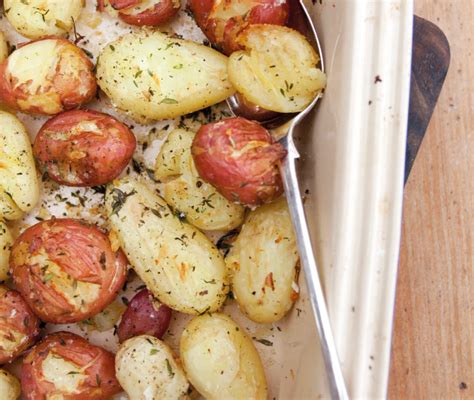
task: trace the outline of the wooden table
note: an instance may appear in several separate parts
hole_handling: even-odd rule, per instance
[[[473,16],[474,0],[455,0],[451,1],[415,0],[415,13],[437,24],[445,33],[451,45],[451,65],[442,93],[406,187],[401,248],[389,393],[390,399],[474,399],[474,145],[474,119]]]

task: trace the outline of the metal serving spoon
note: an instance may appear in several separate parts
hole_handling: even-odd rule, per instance
[[[313,108],[322,95],[318,94],[304,110],[296,114],[280,114],[269,111],[263,110],[257,106],[253,106],[253,119],[257,119],[260,123],[268,128],[276,128],[283,133],[280,141],[289,152],[281,166],[281,174],[298,245],[301,263],[305,273],[308,290],[319,333],[321,346],[332,399],[348,400],[348,396],[331,328],[323,291],[312,247],[311,240],[306,220],[296,169],[296,161],[300,156],[294,142],[293,135],[295,128]],[[320,68],[324,73],[324,65],[320,43],[313,23],[307,9],[301,0],[291,1],[291,12],[289,25],[303,33],[318,52],[320,57]],[[244,117],[248,115],[249,105],[238,95],[228,99],[228,104],[234,114]]]

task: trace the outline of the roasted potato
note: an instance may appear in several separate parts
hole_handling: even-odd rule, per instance
[[[125,282],[127,270],[127,261],[122,251],[113,252],[108,236],[95,227],[79,220],[64,218],[44,221],[30,227],[17,238],[12,247],[10,259],[10,266],[14,282],[31,307],[42,320],[54,323],[67,323],[76,322],[90,317],[99,312],[112,302]]]
[[[118,338],[121,343],[134,336],[145,335],[156,336],[159,340],[163,337],[169,327],[172,313],[171,309],[165,305],[158,302],[149,290],[143,289],[134,296],[130,301],[122,317],[117,329]]]
[[[191,314],[198,314],[219,309],[225,300],[229,288],[225,264],[223,258],[217,249],[204,234],[192,226],[180,220],[169,208],[166,202],[143,184],[127,178],[109,184],[106,195],[106,207],[110,223],[118,238],[132,266],[148,288],[159,301],[178,311]]]
[[[18,379],[13,375],[4,369],[0,369],[0,398],[3,400],[16,400],[20,397],[21,391],[20,383]]]
[[[18,48],[0,65],[0,102],[13,109],[28,113],[48,115],[53,115],[65,110],[73,109],[91,100],[95,95],[97,87],[93,72],[94,66],[84,51],[67,40],[59,38],[47,38],[30,42]]]
[[[116,15],[128,24],[140,26],[154,26],[166,23],[179,11],[181,4],[180,0],[98,0],[98,9],[101,11],[106,10],[112,15]]]
[[[191,0],[189,4],[192,11],[198,24],[211,42],[221,48],[225,54],[229,55],[233,52],[241,48],[236,39],[239,33],[247,27],[253,24],[266,24],[285,25],[288,19],[289,9],[289,3],[285,0]]]
[[[0,220],[0,281],[4,281],[8,278],[10,249],[13,243],[13,238],[8,228],[5,223]]]
[[[124,36],[104,48],[100,55],[97,67],[97,77],[99,85],[117,107],[128,114],[136,121],[143,122],[175,117],[196,111],[219,102],[233,94],[234,90],[227,77],[227,57],[208,47],[186,40],[173,38],[157,31],[139,31]]]
[[[0,364],[4,364],[13,360],[34,343],[40,332],[40,321],[19,293],[0,284]]]
[[[13,27],[22,35],[32,39],[36,39],[48,36],[57,36],[65,34],[72,29],[75,21],[77,21],[85,4],[85,0],[18,0],[4,0],[5,15]]]
[[[276,202],[262,206],[249,214],[226,259],[226,264],[231,271],[233,294],[238,303],[241,310],[253,321],[261,323],[272,323],[284,317],[298,297],[298,287],[299,257],[291,220],[287,206],[286,199],[282,198]]]
[[[22,123],[14,115],[0,110],[0,149],[3,149],[0,153],[0,218],[13,219],[21,218],[22,213],[32,210],[36,204],[39,198],[39,185],[29,137]]]
[[[70,332],[58,332],[47,336],[33,348],[23,361],[21,372],[21,384],[24,400],[53,399],[69,399],[106,400],[116,394],[122,391],[114,373],[115,367],[114,355],[100,347],[91,344],[83,338]]]
[[[184,213],[188,222],[200,229],[207,230],[230,230],[237,227],[242,223],[245,211],[243,207],[228,200],[211,185],[201,179],[196,169],[191,153],[191,146],[195,133],[182,129],[175,129],[168,137],[161,149],[156,161],[155,178],[164,182],[163,197],[174,209]]]
[[[4,61],[8,56],[9,52],[8,43],[3,32],[0,31],[0,63]]]
[[[265,109],[284,113],[301,112],[315,98],[318,93],[324,89],[326,82],[325,74],[318,67],[319,57],[315,51],[303,35],[291,28],[273,25],[255,24],[246,29],[238,36],[237,41],[243,48],[243,50],[234,52],[229,59],[229,77],[236,90],[240,93],[249,101]]]
[[[199,393],[209,400],[225,400],[242,399],[267,400],[267,386],[263,366],[259,356],[251,340],[239,326],[229,317],[223,314],[217,313],[195,317],[186,327],[181,337],[180,344],[180,353],[184,369],[189,380]]]
[[[163,342],[152,336],[143,335],[135,337],[124,342],[120,347],[116,355],[116,375],[121,385],[128,395],[130,400],[140,400],[157,399],[176,400],[189,398],[186,395],[188,390],[189,384],[181,367],[177,362],[170,348]]]
[[[279,169],[279,163],[286,155],[286,151],[280,143],[274,141],[268,131],[257,123],[243,118],[230,118],[201,126],[193,141],[191,149],[196,168],[202,179],[211,184],[228,200],[245,205],[254,206],[271,201],[281,195],[283,189]]]
[[[58,183],[70,186],[95,186],[104,184],[116,178],[128,164],[132,157],[136,146],[135,136],[127,126],[109,115],[90,110],[72,110],[60,114],[47,121],[42,127],[36,137],[33,148],[35,157],[44,170],[48,173],[49,177]]]

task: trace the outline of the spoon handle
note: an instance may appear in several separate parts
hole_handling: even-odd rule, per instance
[[[300,257],[300,261],[305,273],[309,295],[320,337],[320,342],[331,394],[332,400],[347,400],[348,396],[332,332],[328,313],[313,250],[305,215],[297,177],[295,160],[300,157],[290,134],[281,140],[282,144],[287,148],[288,154],[281,166],[281,174],[296,237]]]

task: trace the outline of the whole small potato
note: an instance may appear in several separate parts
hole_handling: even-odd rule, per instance
[[[116,178],[128,164],[132,157],[136,146],[135,136],[127,126],[109,115],[90,110],[72,110],[60,114],[47,121],[41,128],[35,139],[33,150],[36,159],[48,174],[50,178],[61,184],[72,186],[95,186],[104,184]]]
[[[120,323],[118,326],[117,333],[120,343],[134,336],[145,335],[154,336],[161,340],[170,325],[172,312],[170,308],[165,305],[158,302],[149,290],[143,289],[134,296],[130,301],[126,310],[122,316]]]
[[[18,379],[13,375],[4,369],[0,369],[0,398],[3,400],[16,400],[20,397],[21,391],[20,383]]]
[[[189,4],[197,22],[208,38],[213,44],[218,46],[228,55],[241,48],[236,39],[239,33],[247,27],[253,24],[266,24],[285,25],[288,19],[289,11],[289,3],[285,0],[228,0],[224,1],[218,0],[191,0]]]
[[[40,332],[40,321],[19,293],[0,284],[0,364],[4,364],[12,361],[34,343]]]
[[[175,359],[175,357],[170,348],[163,342],[152,336],[143,335],[132,338],[124,342],[120,347],[116,355],[116,375],[121,385],[131,400],[165,399],[168,400],[183,400],[188,398],[187,395],[189,384],[181,367]]]
[[[62,399],[107,400],[118,393],[122,390],[114,374],[115,367],[114,355],[100,347],[91,344],[83,338],[70,332],[58,332],[47,336],[31,350],[29,354],[24,358],[21,371],[21,384],[24,400]]]
[[[8,44],[4,34],[0,30],[0,63],[4,61],[8,56],[9,51],[8,46]]]
[[[113,251],[108,237],[96,227],[79,220],[69,219],[51,219],[29,227],[15,241],[11,251],[10,266],[14,282],[31,307],[42,320],[54,323],[70,323],[86,319],[101,311],[112,302],[125,282],[127,270],[127,259],[121,250]]]
[[[279,163],[286,155],[286,151],[280,143],[274,141],[268,131],[257,123],[243,118],[231,118],[204,125],[200,128],[193,141],[191,150],[197,171],[203,179],[214,186],[228,200],[245,205],[254,206],[271,201],[280,196],[283,190],[279,169]]]
[[[58,35],[64,35],[73,28],[74,22],[78,20],[81,12],[85,4],[85,0],[18,0],[4,0],[5,15],[13,27],[23,36],[33,39],[37,39],[42,37]]]
[[[0,220],[0,281],[4,281],[8,279],[9,264],[9,260],[10,250],[13,243],[13,238],[8,228],[5,223]]]
[[[154,26],[166,23],[179,11],[181,4],[179,0],[98,0],[98,9],[101,11],[106,10],[112,15],[117,14],[125,22],[132,25],[143,26]]]
[[[188,222],[200,229],[207,230],[230,230],[239,226],[243,221],[245,208],[230,201],[218,192],[213,186],[201,179],[196,169],[191,153],[191,146],[195,133],[190,131],[182,129],[177,129],[170,133],[162,147],[156,161],[155,178],[163,182],[163,196],[167,203],[184,214]]]
[[[244,399],[267,400],[267,385],[263,367],[260,357],[251,340],[239,326],[229,317],[223,314],[217,313],[212,315],[207,314],[196,317],[187,325],[181,337],[180,344],[180,352],[184,369],[189,380],[201,395],[210,400],[218,400],[223,399],[230,400]]]
[[[94,66],[83,50],[67,40],[59,38],[46,38],[25,44],[13,52],[0,66],[0,102],[14,109],[28,113],[48,115],[53,115],[65,110],[75,108],[91,100],[95,95],[97,87],[93,72]]]
[[[277,321],[286,315],[298,297],[298,287],[299,257],[291,220],[285,197],[274,202],[258,208],[249,214],[237,238],[233,243],[225,263],[232,272],[232,290],[241,310],[252,320],[261,323],[271,323]]]

